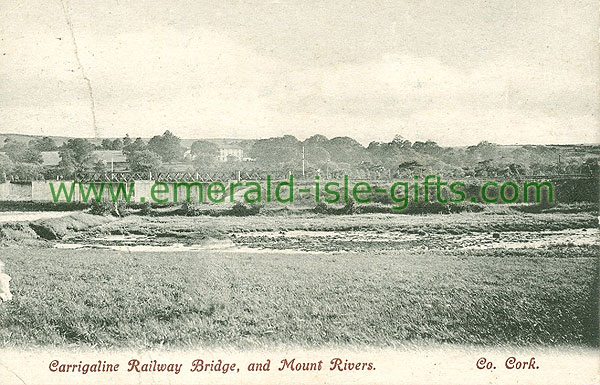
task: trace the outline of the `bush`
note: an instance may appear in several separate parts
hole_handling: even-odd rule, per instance
[[[399,210],[398,213],[411,214],[449,214],[467,212],[483,212],[486,206],[482,204],[476,204],[464,202],[460,203],[443,203],[433,201],[435,202],[423,202],[411,203],[403,210]]]
[[[123,217],[129,214],[129,205],[126,201],[120,200],[118,200],[114,205],[113,215]]]
[[[238,202],[236,202],[232,207],[229,212],[230,215],[235,216],[246,216],[257,215],[260,211],[262,207],[261,206],[256,204],[248,206],[248,205]]]
[[[313,212],[320,214],[336,215],[340,215],[353,214],[358,213],[357,207],[351,198],[345,205],[341,207],[331,206],[325,203],[321,202],[317,203],[317,204],[313,210]]]
[[[120,200],[116,202],[112,202],[108,200],[104,200],[99,202],[93,201],[91,205],[89,213],[95,215],[99,215],[106,216],[111,215],[121,217],[128,215],[128,206],[127,202]]]
[[[394,205],[397,203],[395,202],[394,202],[389,194],[380,194],[374,192],[370,195],[371,201],[371,203],[386,205]],[[374,186],[373,189],[374,190],[378,187]]]
[[[105,200],[99,202],[93,201],[91,205],[89,213],[95,215],[100,215],[105,216],[112,215],[113,209],[113,203]]]
[[[206,215],[205,211],[201,209],[200,205],[195,203],[185,201],[181,207],[180,212],[181,215],[190,216],[195,216]]]
[[[154,214],[151,203],[148,201],[146,201],[141,204],[141,208],[140,209],[139,214],[145,216],[150,216]]]
[[[344,215],[345,214],[347,215],[356,213],[356,208],[354,200],[350,199],[341,209],[339,213],[340,214]]]
[[[250,216],[259,214],[260,210],[262,209],[262,205],[255,204],[251,205],[247,205],[239,202],[235,203],[229,210],[217,210],[208,208],[200,204],[188,202],[184,202],[179,211],[178,209],[178,214],[188,216],[199,216],[203,215],[216,216]]]
[[[315,213],[322,214],[330,214],[330,212],[331,208],[326,204],[322,202],[320,202],[319,201],[313,210]]]

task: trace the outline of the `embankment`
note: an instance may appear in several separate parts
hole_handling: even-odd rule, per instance
[[[30,222],[8,222],[0,224],[0,245],[30,244],[39,243],[48,240],[62,239],[66,236],[79,232],[84,231],[96,226],[107,223],[117,219],[112,217],[99,216],[83,213],[75,213],[75,214],[61,217],[38,220]]]

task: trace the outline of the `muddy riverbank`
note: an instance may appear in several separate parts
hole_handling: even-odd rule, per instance
[[[587,214],[547,214],[491,215],[479,213],[468,214],[407,216],[377,214],[338,216],[333,223],[327,216],[311,215],[300,217],[267,217],[259,216],[238,218],[182,217],[130,217],[109,221],[78,231],[67,232],[65,236],[55,241],[55,246],[63,248],[104,248],[116,250],[143,251],[213,250],[266,250],[317,252],[370,252],[417,249],[422,250],[436,249],[443,250],[465,249],[474,250],[490,248],[501,249],[540,249],[559,246],[595,247],[599,244],[600,234],[593,215]]]

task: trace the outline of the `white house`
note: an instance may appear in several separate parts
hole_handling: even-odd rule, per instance
[[[243,150],[240,146],[233,144],[224,144],[219,146],[219,154],[218,158],[220,162],[225,162],[231,159],[238,161],[242,161],[244,159],[243,155]]]

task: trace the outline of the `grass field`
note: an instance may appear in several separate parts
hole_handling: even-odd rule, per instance
[[[267,253],[231,253],[214,251],[166,253],[128,253],[100,250],[63,250],[39,247],[4,247],[2,258],[12,279],[13,301],[0,305],[0,345],[5,347],[44,346],[139,347],[250,346],[255,347],[285,344],[308,346],[359,344],[387,346],[446,343],[477,344],[598,346],[598,246],[548,248],[542,254],[529,251],[470,250],[403,250],[366,253]]]

